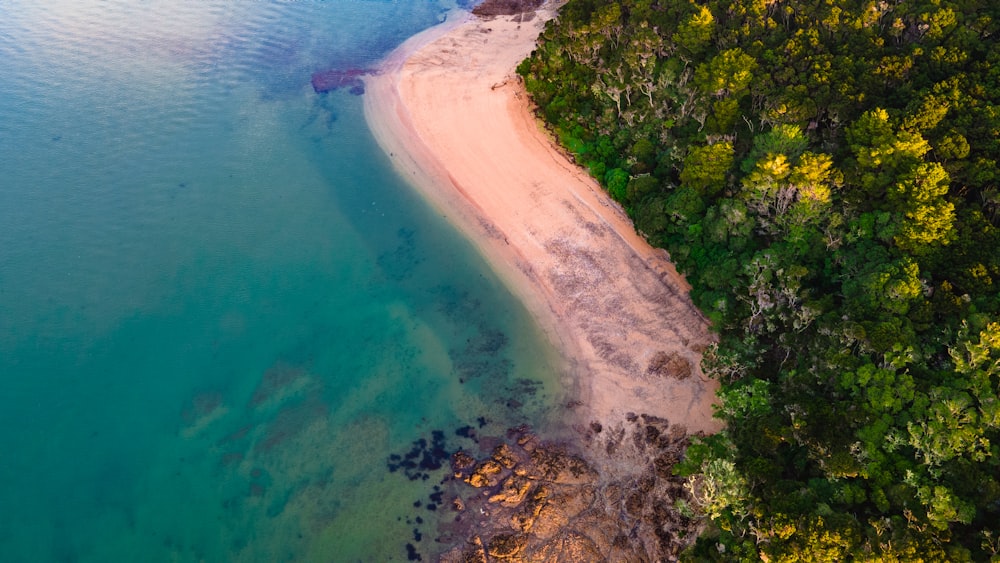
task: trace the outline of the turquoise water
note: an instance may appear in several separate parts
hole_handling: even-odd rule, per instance
[[[360,98],[341,91],[316,95],[309,83],[311,73],[333,67],[368,67],[406,38],[442,20],[452,5],[421,1],[235,2],[0,1],[0,516],[0,559],[7,561],[406,561],[408,542],[428,560],[435,550],[433,526],[447,511],[426,509],[426,496],[447,469],[431,470],[426,481],[388,470],[388,458],[441,431],[448,451],[473,445],[454,430],[470,423],[484,436],[522,422],[545,426],[561,399],[552,352],[525,311],[456,231],[425,206],[396,175],[366,129]]]

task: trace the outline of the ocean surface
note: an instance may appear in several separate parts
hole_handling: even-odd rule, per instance
[[[563,400],[556,356],[528,314],[457,231],[421,201],[393,169],[365,126],[361,98],[346,90],[317,94],[309,82],[314,71],[370,67],[408,37],[443,20],[453,4],[422,0],[260,2],[256,1],[4,0],[0,4],[0,559],[6,562],[231,561],[386,561],[433,557],[436,519],[454,517],[434,488],[448,473],[447,455],[516,424],[549,425]]]

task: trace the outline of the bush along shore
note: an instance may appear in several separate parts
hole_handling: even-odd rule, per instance
[[[1000,47],[1000,3],[946,0],[807,2],[628,0],[570,0],[544,30],[538,48],[518,69],[541,115],[561,142],[625,208],[647,240],[666,249],[691,284],[693,300],[711,320],[720,341],[705,353],[703,370],[723,383],[718,414],[728,428],[691,445],[678,471],[686,477],[691,507],[708,526],[688,555],[695,559],[789,561],[900,560],[988,560],[1000,554],[1000,298]],[[498,551],[522,549],[513,540]]]

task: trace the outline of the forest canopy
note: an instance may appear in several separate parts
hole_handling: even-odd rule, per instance
[[[718,415],[728,429],[691,447],[680,469],[688,474],[694,507],[712,523],[691,555],[698,559],[790,561],[1000,560],[1000,125],[1000,4],[983,0],[622,0],[570,0],[543,32],[538,48],[518,69],[542,116],[569,150],[628,212],[649,242],[667,249],[693,287],[692,297],[719,333],[719,343],[705,354],[704,370],[722,382]]]

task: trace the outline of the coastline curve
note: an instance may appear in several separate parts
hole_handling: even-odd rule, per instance
[[[365,114],[373,134],[396,168],[440,213],[467,235],[501,277],[525,303],[566,362],[567,387],[576,398],[569,415],[573,428],[586,435],[591,427],[611,427],[631,415],[644,414],[672,421],[691,433],[719,431],[721,424],[712,417],[716,383],[701,374],[700,353],[713,341],[707,322],[687,296],[688,286],[674,268],[664,250],[651,248],[635,231],[627,216],[586,172],[570,161],[539,123],[514,68],[531,52],[546,21],[555,16],[555,7],[547,3],[532,18],[508,17],[480,18],[461,11],[451,12],[445,22],[410,39],[387,57],[378,73],[366,77]],[[629,471],[609,456],[595,456],[603,471]]]

